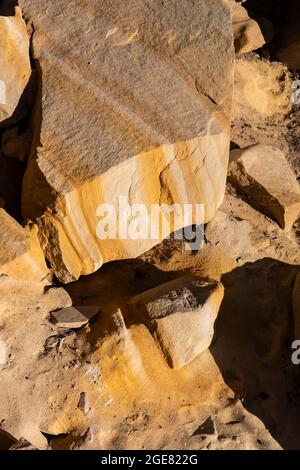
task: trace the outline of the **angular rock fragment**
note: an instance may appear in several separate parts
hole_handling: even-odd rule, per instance
[[[268,215],[278,223],[283,230],[289,231],[292,227],[300,212],[300,190],[298,182],[283,153],[275,147],[267,145],[257,144],[245,148],[232,150],[230,155],[229,178],[238,188],[248,195],[250,199],[260,210]]]
[[[300,273],[298,273],[295,282],[293,290],[292,301],[293,306],[294,326],[294,331],[295,339],[296,339],[300,340]]]
[[[98,306],[81,306],[79,307],[69,307],[58,310],[51,313],[51,319],[57,327],[66,328],[80,328],[86,324],[94,317],[99,313],[100,309]]]
[[[0,122],[1,122],[11,117],[29,80],[31,74],[31,70],[29,52],[29,37],[25,22],[22,17],[21,8],[15,7],[15,16],[4,16],[0,17]]]
[[[34,224],[28,225],[24,228],[15,221],[4,209],[0,209],[0,274],[5,274],[17,279],[39,281],[46,277],[48,273],[48,269],[45,262],[44,255],[38,240],[38,227]]]
[[[124,212],[118,206],[119,196],[123,195],[129,204],[145,204],[149,214],[151,204],[195,203],[204,205],[204,219],[209,221],[223,200],[228,160],[230,109],[232,94],[234,53],[230,10],[223,0],[211,0],[207,2],[188,0],[184,2],[156,0],[150,3],[143,0],[89,2],[82,0],[76,2],[39,0],[19,0],[24,12],[34,22],[33,51],[40,64],[43,78],[41,144],[36,155],[32,154],[26,172],[23,189],[23,215],[33,220],[37,218],[46,255],[58,278],[65,283],[98,269],[103,263],[111,260],[135,257],[150,248],[170,232],[161,228],[157,239],[150,236],[136,240],[121,237],[103,239],[97,235],[97,226],[102,217],[97,209],[101,203],[113,204],[119,221]],[[173,226],[174,230],[186,224],[182,220]]]
[[[231,10],[232,16],[232,20],[234,40],[235,49],[237,53],[245,53],[250,52],[257,49],[261,47],[265,44],[265,39],[258,23],[254,19],[250,18],[246,9],[239,3],[234,0],[229,0],[229,5]]]
[[[193,360],[197,355],[209,347],[213,337],[214,325],[224,293],[224,288],[220,282],[201,279],[195,276],[186,276],[166,283],[136,296],[130,301],[129,308],[134,309],[136,313],[143,317],[146,324],[156,337],[165,356],[170,366],[176,368],[181,367]]]
[[[287,64],[290,70],[299,71],[300,67],[300,28],[299,30],[300,17],[299,4],[297,0],[288,0],[285,10],[285,15],[284,20],[281,25],[280,33],[277,39],[275,53],[277,59]]]

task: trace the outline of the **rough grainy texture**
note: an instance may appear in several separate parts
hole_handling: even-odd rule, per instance
[[[1,35],[0,74],[13,83],[11,91],[17,106],[11,117],[0,123],[0,345],[0,450],[59,449],[128,450],[132,449],[229,450],[300,449],[299,420],[300,288],[299,211],[300,137],[300,75],[276,60],[287,45],[288,67],[298,60],[298,0],[183,0],[101,0],[8,0],[0,3],[0,26],[13,24],[25,41],[11,40],[12,26]],[[115,202],[122,192],[129,203],[149,203],[205,202],[205,223],[196,229],[203,236],[197,245],[174,235],[157,244],[140,240],[100,243],[96,235],[95,209],[100,202]],[[22,65],[19,59],[21,48],[29,64],[29,39],[31,35],[31,77],[21,97]],[[95,272],[62,286],[58,278],[48,272],[39,239],[55,273],[65,282],[92,271],[109,259],[136,257],[107,263]],[[224,196],[230,117],[232,157]],[[23,4],[29,37],[19,9],[13,18],[15,3]],[[232,76],[235,68],[234,113],[230,114]],[[238,52],[233,65],[233,34]],[[21,212],[21,186],[23,190],[23,216]],[[232,25],[229,8],[235,8]]]
[[[296,278],[293,290],[293,294],[292,299],[293,307],[294,325],[294,329],[295,339],[300,340],[300,272],[299,272]]]
[[[49,273],[45,262],[44,257],[38,238],[38,229],[37,225],[28,225],[24,228],[17,223],[4,209],[0,209],[0,274],[5,274],[17,279],[31,279],[37,281],[41,280]]]
[[[224,293],[223,285],[215,281],[210,281],[193,277],[183,277],[157,287],[141,294],[131,300],[130,306],[146,316],[146,321],[156,336],[166,358],[171,367],[181,367],[193,360],[197,355],[209,347],[213,337],[214,325]]]
[[[99,240],[95,234],[97,222],[96,209],[101,202],[117,204],[118,195],[122,194],[132,203],[138,203],[189,202],[203,203],[205,207],[205,221],[210,220],[223,199],[228,159],[230,105],[232,92],[234,52],[229,9],[222,0],[213,0],[208,3],[189,0],[180,4],[174,0],[167,3],[157,0],[149,3],[141,0],[89,2],[85,0],[70,2],[38,0],[21,0],[20,4],[34,25],[33,49],[42,69],[42,110],[43,118],[37,158],[32,157],[25,177],[23,199],[23,214],[32,218],[42,215],[52,197],[53,204],[39,220],[45,252],[57,276],[65,282],[96,270],[106,261],[137,256],[155,244],[158,240],[116,241]],[[45,189],[46,182],[50,188],[47,195]],[[159,239],[167,234],[161,231]]]
[[[21,9],[17,7],[15,12],[15,16],[0,16],[0,122],[10,118],[19,102],[21,96],[28,82],[31,73],[31,69],[29,55],[29,35],[28,35],[25,22],[22,17]]]
[[[265,43],[265,39],[260,28],[259,24],[253,19],[249,15],[246,9],[242,5],[241,3],[236,2],[236,0],[227,0],[229,4],[232,16],[232,20],[234,40],[235,49],[237,53],[246,53],[261,48]]]
[[[258,206],[258,208],[276,220],[285,231],[291,230],[293,224],[298,217],[300,212],[300,188],[296,178],[283,153],[275,147],[259,144],[241,149],[232,150],[230,155],[229,178],[240,190],[247,194],[252,202]]]
[[[243,121],[249,125],[255,120],[265,121],[279,117],[287,113],[291,110],[291,79],[287,68],[279,62],[272,62],[259,58],[256,54],[237,55],[235,67],[235,82],[233,102],[233,119],[236,121]]]

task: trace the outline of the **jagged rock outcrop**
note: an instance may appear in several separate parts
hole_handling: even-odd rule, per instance
[[[203,203],[205,222],[212,218],[223,199],[228,161],[230,110],[232,90],[234,53],[230,12],[226,3],[221,0],[206,2],[184,2],[156,0],[150,4],[141,0],[89,2],[83,0],[76,2],[36,0],[21,0],[20,4],[26,15],[34,24],[33,49],[42,69],[42,120],[40,142],[36,156],[33,152],[25,175],[23,197],[23,215],[38,220],[43,247],[53,269],[59,279],[67,282],[94,271],[109,260],[135,257],[153,246],[159,240],[101,240],[95,235],[99,217],[96,213],[99,204],[108,203],[115,205],[118,218],[118,196],[123,194],[129,203],[144,203],[149,210],[151,203]],[[159,238],[168,235],[161,229]]]
[[[48,272],[43,253],[37,236],[38,228],[36,224],[29,224],[24,228],[15,221],[4,209],[0,209],[0,275],[4,274],[16,279],[39,281],[46,277]]]
[[[29,37],[25,22],[22,17],[21,9],[16,7],[15,12],[15,16],[0,16],[0,122],[10,118],[19,102],[21,96],[27,84],[31,74],[31,70],[29,54]]]
[[[284,154],[278,148],[271,146],[258,144],[245,148],[232,150],[230,154],[229,179],[243,192],[248,195],[251,201],[262,211],[278,222],[281,228],[288,232],[291,229],[300,212],[300,188],[296,178],[286,159]]]
[[[196,356],[210,346],[214,331],[214,325],[224,293],[224,288],[220,282],[207,280],[196,277],[186,276],[166,283],[135,296],[128,305],[143,319],[157,339],[164,354],[170,366],[176,368],[181,367],[193,360]]]

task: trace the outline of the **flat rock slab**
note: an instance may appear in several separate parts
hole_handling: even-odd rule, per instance
[[[248,195],[251,201],[264,213],[276,221],[283,230],[289,231],[298,217],[300,210],[300,188],[296,178],[286,159],[284,154],[278,148],[268,145],[257,144],[245,148],[232,150],[230,155],[229,178],[238,188]]]
[[[175,368],[181,367],[193,360],[199,354],[210,346],[214,331],[214,325],[224,293],[224,289],[221,283],[216,281],[206,280],[191,276],[186,276],[171,281],[136,296],[131,300],[129,305],[145,322],[158,341],[169,365]]]
[[[80,306],[78,307],[69,307],[58,310],[51,313],[51,320],[57,327],[64,328],[72,328],[76,329],[80,328],[86,324],[94,317],[98,314],[100,310],[99,306]]]
[[[29,224],[23,227],[17,222],[2,208],[0,208],[0,275],[4,274],[13,278],[21,280],[26,280],[39,281],[45,278],[49,272],[45,260],[38,238],[38,228],[36,224]]]

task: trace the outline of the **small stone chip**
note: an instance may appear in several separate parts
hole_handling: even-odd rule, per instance
[[[89,322],[92,318],[98,314],[100,310],[99,306],[81,306],[77,307],[69,307],[58,310],[51,312],[51,316],[50,318],[52,323],[61,328],[80,328]]]

